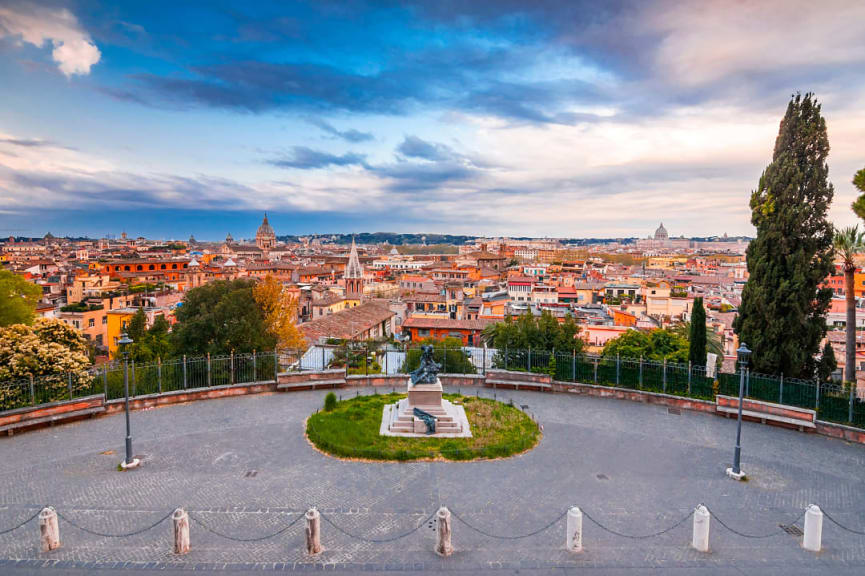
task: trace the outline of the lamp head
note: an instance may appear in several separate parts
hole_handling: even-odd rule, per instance
[[[752,353],[748,347],[743,342],[737,350],[737,355],[738,361],[743,367],[747,367],[749,363],[749,359]]]

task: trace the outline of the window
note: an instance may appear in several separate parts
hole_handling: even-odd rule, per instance
[[[103,316],[102,319],[102,324],[105,325],[107,324],[107,316]]]
[[[91,318],[88,321],[88,327],[91,328],[95,327],[95,319]]]

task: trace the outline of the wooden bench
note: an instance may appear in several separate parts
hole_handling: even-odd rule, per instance
[[[781,423],[797,427],[801,432],[806,428],[815,429],[817,416],[815,410],[745,398],[742,405],[742,416],[760,420],[764,425],[767,421]],[[716,395],[716,411],[728,417],[738,414],[738,397]]]
[[[22,430],[32,427],[43,425],[53,425],[59,422],[85,417],[93,417],[106,411],[104,394],[90,396],[48,404],[11,410],[0,414],[0,433],[5,432],[10,436],[17,430]]]
[[[529,390],[548,391],[552,389],[552,379],[550,375],[527,372],[496,370],[488,370],[486,374],[486,385],[495,388],[513,389],[518,390],[521,388]]]
[[[334,388],[346,386],[345,371],[342,369],[330,369],[328,370],[309,372],[297,372],[281,373],[278,375],[277,390],[307,390],[321,388]]]

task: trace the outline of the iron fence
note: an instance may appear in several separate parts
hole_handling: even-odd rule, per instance
[[[559,381],[610,386],[714,401],[716,394],[738,396],[740,373],[708,373],[705,366],[635,358],[618,358],[551,350],[436,346],[432,352],[443,373],[484,375],[489,370],[498,369],[546,374]],[[129,392],[132,397],[180,390],[275,380],[277,373],[329,369],[343,369],[352,374],[406,374],[418,367],[421,354],[418,346],[366,345],[359,343],[351,347],[315,346],[305,350],[279,350],[262,353],[180,358],[165,362],[129,363]],[[819,419],[865,428],[865,401],[857,395],[855,388],[834,383],[789,378],[746,372],[746,398],[817,410]],[[0,383],[0,412],[103,393],[108,401],[124,397],[124,364],[116,361],[79,373],[71,373]]]

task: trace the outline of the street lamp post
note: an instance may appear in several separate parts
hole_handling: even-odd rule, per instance
[[[737,428],[736,445],[735,445],[733,466],[726,471],[727,475],[732,478],[738,480],[743,480],[746,476],[741,470],[741,432],[744,392],[746,373],[748,369],[748,365],[751,352],[743,342],[737,351],[740,373],[740,381],[738,405]]]
[[[125,403],[126,432],[125,443],[125,459],[121,464],[122,469],[127,469],[136,468],[141,462],[132,456],[132,442],[129,403],[129,364],[128,360],[129,354],[128,345],[132,344],[133,340],[124,332],[118,342],[121,347],[122,354],[124,359],[124,381]]]

